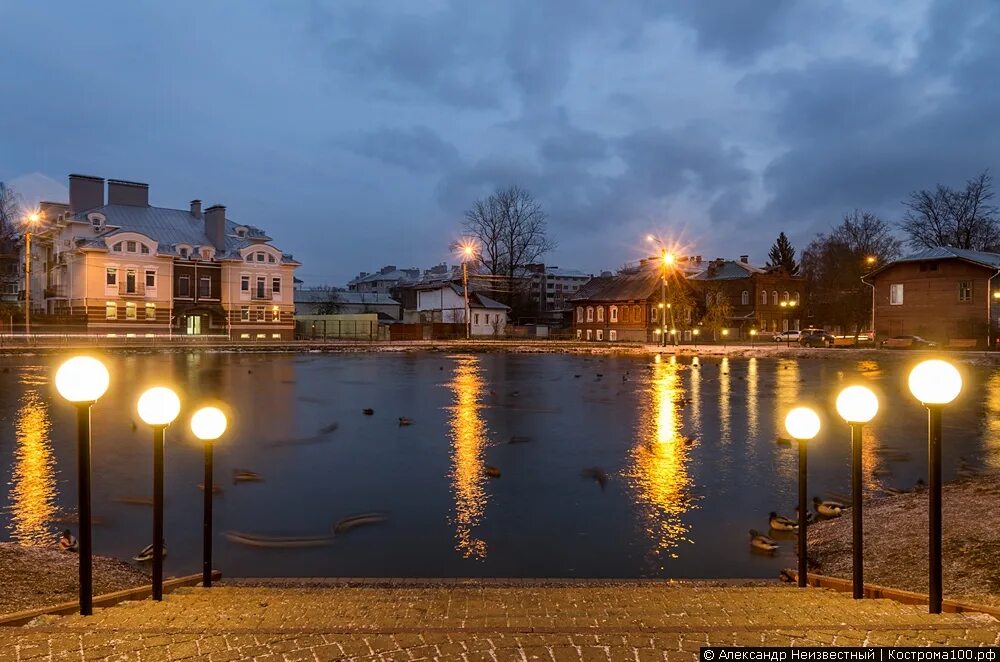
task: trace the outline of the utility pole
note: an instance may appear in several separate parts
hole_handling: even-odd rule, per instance
[[[467,340],[471,338],[471,320],[469,298],[468,283],[467,262],[463,260],[462,266],[463,270],[464,305],[465,325],[465,336]]]

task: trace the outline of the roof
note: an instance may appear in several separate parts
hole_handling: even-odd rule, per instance
[[[578,278],[590,278],[592,275],[576,269],[568,269],[556,267],[546,267],[545,271],[547,276],[557,277]]]
[[[579,289],[571,299],[575,301],[582,300],[609,301],[638,300],[645,300],[656,295],[659,291],[661,279],[659,271],[647,270],[635,273],[621,274],[608,277],[597,277],[593,278]]]
[[[205,233],[205,220],[191,215],[190,211],[158,207],[110,204],[74,214],[76,220],[86,222],[89,214],[100,213],[105,217],[107,230],[95,237],[81,242],[81,246],[106,248],[105,239],[124,232],[137,232],[158,241],[158,250],[170,253],[177,244],[187,244],[193,246],[211,246],[212,242]],[[236,223],[227,218],[225,224],[225,250],[216,252],[219,258],[239,258],[239,250],[251,245],[265,243],[271,240],[263,230],[252,226]],[[238,237],[235,229],[239,227],[244,227],[248,229],[246,237]],[[284,254],[284,258],[293,262],[291,255]]]
[[[363,277],[357,277],[348,282],[349,285],[355,285],[360,283],[384,281],[417,280],[413,273],[415,270],[419,275],[419,270],[415,269],[396,269],[391,271],[370,273]]]
[[[1000,270],[1000,254],[996,253],[966,249],[961,249],[948,246],[939,246],[920,251],[889,262],[865,275],[868,278],[892,266],[900,263],[952,259],[958,259],[991,269]]]
[[[503,310],[509,310],[510,307],[478,292],[470,290],[469,295],[470,303],[470,307]],[[434,285],[425,284],[415,289],[426,290],[428,291],[450,287],[453,292],[457,295],[464,298],[464,290],[463,286],[453,283],[438,283]]]
[[[330,303],[350,305],[399,305],[399,302],[391,298],[388,294],[380,293],[355,292],[325,289],[300,289],[295,292],[295,303]]]
[[[705,281],[708,280],[729,280],[750,278],[752,275],[766,272],[766,270],[741,261],[730,260],[726,260],[721,262],[710,262],[707,268],[690,277],[691,280]]]

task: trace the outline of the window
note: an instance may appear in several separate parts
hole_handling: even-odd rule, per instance
[[[245,258],[245,261],[250,262],[252,261],[252,254],[248,253]]]
[[[137,310],[135,302],[126,302],[126,319],[131,320],[137,319]]]
[[[137,249],[136,241],[132,240],[126,242],[126,250],[131,253],[135,253]]]
[[[593,338],[593,330],[591,329],[587,329],[586,332],[586,340],[590,342]]]
[[[903,284],[890,284],[890,305],[902,305],[904,296],[904,288]]]
[[[762,291],[761,294],[761,303],[762,305],[766,305],[768,300],[767,293],[766,291]]]
[[[258,306],[256,312],[256,319],[261,322],[265,321],[265,308],[262,306]]]
[[[137,282],[136,284],[137,277],[136,270],[132,269],[126,270],[126,293],[131,294],[135,294],[137,290]]]
[[[796,291],[796,292],[793,293],[793,299],[797,305],[801,304],[800,303],[800,293]]]
[[[609,310],[609,316],[610,322],[614,323],[618,321],[618,310],[617,306],[611,306]]]
[[[279,306],[275,305],[276,306],[272,306],[271,313],[271,317],[272,321],[277,322],[281,321],[280,315],[280,311]]]
[[[598,329],[596,332],[596,339],[599,341],[603,341],[603,329]]]
[[[706,295],[706,304],[707,306],[711,306],[713,302],[713,293],[709,291]]]
[[[579,323],[584,321],[584,311],[583,307],[577,307],[577,322]]]
[[[145,303],[145,320],[156,320],[156,308],[155,303]]]
[[[179,252],[182,258],[187,258],[189,254],[189,249],[185,247],[183,247],[179,249]]]
[[[242,238],[246,236],[246,228],[240,228],[236,229],[236,232],[237,236]]]
[[[117,283],[117,268],[108,268],[106,271],[106,285],[111,286],[115,286]]]
[[[241,278],[241,291],[248,292],[250,288],[250,275],[242,275]]]
[[[650,318],[652,322],[656,322],[658,319],[658,308],[656,307],[651,307],[651,318]],[[627,310],[626,308],[626,312],[627,314]]]
[[[959,281],[959,302],[968,302],[972,300],[972,281]]]
[[[748,291],[744,290],[741,294],[741,305],[749,305],[749,301],[750,297]]]
[[[145,275],[145,285],[147,289],[152,289],[156,287],[156,272],[152,270],[146,270]]]
[[[106,301],[106,319],[111,320],[117,319],[117,307],[115,301]]]
[[[241,321],[250,321],[250,310],[249,306],[241,306]]]
[[[594,311],[593,307],[588,306],[586,310],[586,321],[589,322],[593,322],[594,318]]]
[[[779,301],[778,296],[778,292],[776,291],[772,291],[772,304],[774,305],[778,305]]]
[[[642,322],[642,312],[641,307],[637,305],[632,307],[633,316],[633,322]]]
[[[206,277],[202,276],[204,277],[199,277],[198,296],[202,298],[211,298],[211,281],[210,277]]]
[[[149,254],[150,250],[148,246],[144,244],[140,244],[140,250],[141,254]]]
[[[577,329],[576,332],[576,337],[579,341],[582,337],[582,329]]]
[[[122,242],[116,242],[113,247],[113,251],[117,252],[121,252],[122,250]]]
[[[258,277],[256,283],[256,297],[261,299],[265,298],[266,287],[265,286],[266,282],[264,277]]]
[[[598,306],[597,309],[597,321],[600,322],[604,322],[604,307],[602,306]]]
[[[476,325],[480,324],[479,323],[479,313],[475,313],[473,316],[473,323]]]
[[[268,255],[268,262],[272,264],[276,263],[275,262],[275,258],[273,255],[269,254]]]
[[[610,330],[609,333],[609,341],[613,342],[617,340],[617,331],[615,330]]]
[[[788,291],[784,291],[783,294],[783,301],[787,302],[790,301],[790,296]]]
[[[257,252],[256,255],[256,261],[259,262],[264,262],[264,253],[262,252]]]
[[[178,278],[177,296],[186,298],[191,296],[190,283],[190,277],[185,275]]]
[[[281,293],[281,280],[278,276],[272,279],[272,293]]]

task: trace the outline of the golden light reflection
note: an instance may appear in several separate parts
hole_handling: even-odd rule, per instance
[[[784,438],[789,437],[783,426],[785,414],[798,403],[800,381],[799,362],[794,359],[778,359],[775,376],[775,410],[773,418],[776,426],[774,432],[777,437]],[[776,446],[774,452],[776,453],[775,466],[777,471],[783,479],[793,480],[797,478],[797,453],[782,452],[781,447]]]
[[[983,467],[987,469],[1000,469],[1000,371],[994,371],[989,378],[985,389],[984,414],[984,422],[987,434],[983,435],[984,452],[982,458]]]
[[[487,553],[486,541],[474,537],[473,530],[482,519],[487,499],[485,480],[483,452],[488,442],[488,433],[486,424],[480,413],[482,407],[480,401],[485,389],[477,356],[468,355],[456,357],[457,363],[451,380],[448,384],[454,395],[454,404],[450,407],[451,415],[449,420],[452,442],[452,467],[451,476],[455,499],[455,510],[453,522],[456,528],[456,549],[466,558],[483,559]]]
[[[11,539],[19,544],[33,546],[50,546],[53,542],[52,518],[56,515],[57,493],[53,454],[49,437],[51,426],[46,405],[35,391],[29,390],[24,393],[15,425],[16,441],[15,463],[12,474],[12,485],[10,493]]]
[[[701,376],[702,368],[698,357],[693,357],[690,372],[690,406],[691,418],[693,425],[693,431],[697,434],[701,434]]]
[[[719,370],[719,406],[720,428],[720,441],[727,444],[731,438],[731,423],[730,419],[731,411],[730,405],[731,401],[730,363],[728,357],[723,357],[720,363]]]
[[[653,363],[652,376],[648,388],[640,392],[638,428],[638,442],[630,452],[630,463],[626,477],[642,509],[646,533],[653,542],[657,554],[665,552],[676,559],[675,549],[682,542],[692,542],[687,537],[689,528],[681,516],[692,507],[691,482],[687,469],[689,441],[681,433],[682,423],[680,413],[683,392],[680,386],[680,366],[675,363]]]
[[[887,467],[882,466],[884,462],[878,451],[879,447],[879,442],[872,425],[865,425],[862,429],[862,474],[863,488],[865,492],[873,492],[883,488],[881,477],[887,472]]]
[[[748,436],[755,438],[759,431],[758,426],[759,422],[758,401],[759,376],[758,373],[758,358],[752,357],[748,362],[746,382],[747,386],[747,424]]]

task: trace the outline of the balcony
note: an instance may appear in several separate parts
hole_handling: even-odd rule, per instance
[[[64,298],[68,296],[66,286],[62,285],[50,285],[44,289],[44,294],[45,298]]]
[[[272,290],[259,288],[251,290],[251,300],[258,301],[268,301],[272,300]]]
[[[134,283],[131,289],[125,281],[118,284],[118,295],[125,298],[133,297],[138,298],[144,298],[146,294],[146,289],[143,283]]]

